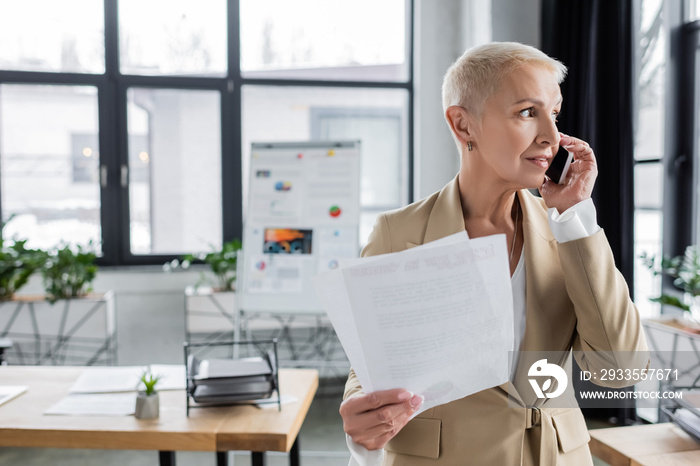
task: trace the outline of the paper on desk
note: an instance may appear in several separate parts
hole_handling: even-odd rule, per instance
[[[27,390],[28,386],[6,385],[0,385],[0,405],[1,405],[9,401],[23,393]]]
[[[103,393],[135,391],[140,389],[140,378],[147,366],[112,366],[110,367],[86,367],[70,389],[70,393]],[[156,387],[158,391],[165,390],[185,389],[185,365],[158,365],[154,364],[150,366],[151,373],[162,376]]]
[[[69,393],[96,393],[113,392],[134,391],[138,385],[143,368],[139,366],[117,366],[113,367],[86,367],[71,387]]]
[[[265,399],[252,400],[250,403],[256,404],[260,409],[267,409],[278,408],[278,399],[276,395],[273,395],[272,397]],[[283,405],[287,404],[296,403],[299,401],[298,398],[292,395],[282,394],[280,400],[279,404]]]
[[[135,393],[111,393],[109,394],[73,394],[67,396],[49,408],[44,414],[49,415],[101,416],[125,416],[134,414],[136,395]]]
[[[394,388],[404,388],[426,397],[421,411],[503,383],[508,380],[508,354],[513,344],[513,318],[512,295],[505,239],[504,234],[469,240],[463,232],[460,237],[447,239],[438,245],[427,245],[370,259],[317,277],[315,286],[362,386],[366,392]]]
[[[184,390],[186,387],[186,373],[184,364],[182,365],[174,365],[152,364],[150,366],[151,373],[155,375],[160,375],[161,377],[156,387],[158,391],[169,390]],[[142,386],[139,388],[143,388],[143,384]]]

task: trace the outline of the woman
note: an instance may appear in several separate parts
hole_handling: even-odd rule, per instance
[[[572,349],[593,352],[646,351],[646,345],[638,314],[616,265],[603,231],[597,226],[591,194],[598,171],[593,150],[582,140],[559,133],[555,122],[563,104],[559,86],[567,72],[565,66],[534,48],[516,43],[492,43],[466,51],[447,71],[443,85],[443,105],[446,119],[461,154],[461,168],[456,178],[432,196],[379,217],[362,256],[368,256],[404,250],[408,243],[423,244],[465,229],[471,238],[503,233],[507,236],[514,301],[515,347],[523,351],[556,351],[565,353]],[[423,400],[402,388],[366,394],[351,371],[340,411],[355,464],[413,465],[592,465],[585,422],[579,408],[550,408],[516,383],[495,387],[428,410],[408,422]],[[559,186],[544,176],[560,145],[575,155],[566,180]],[[583,370],[617,367],[615,361],[590,353],[576,358]],[[520,408],[508,407],[508,394],[522,402]],[[536,198],[526,188],[538,188],[542,198]],[[522,359],[517,372],[522,375]]]

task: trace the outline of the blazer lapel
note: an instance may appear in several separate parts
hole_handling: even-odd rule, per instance
[[[519,196],[523,210],[524,251],[526,263],[526,310],[525,333],[518,357],[517,369],[513,379],[513,385],[527,405],[541,405],[542,401],[535,398],[527,382],[529,366],[537,359],[544,357],[561,357],[560,353],[546,353],[568,351],[576,322],[571,302],[568,296],[560,265],[556,241],[550,229],[547,214],[536,198],[525,191],[520,191]],[[559,364],[563,361],[552,361]]]
[[[542,290],[542,284],[546,282],[547,277],[546,270],[539,267],[539,261],[551,260],[550,243],[554,238],[549,227],[546,217],[546,213],[542,216],[542,209],[535,197],[526,190],[522,190],[517,193],[523,213],[523,224],[524,241],[523,252],[526,265],[526,327],[524,339],[521,347],[523,351],[529,350],[534,346],[532,340],[537,340],[539,333],[535,330],[541,325],[536,310],[539,306],[539,297]],[[523,388],[513,383],[520,379],[517,373],[513,380],[498,386],[516,400],[525,405],[518,389]],[[522,365],[518,364],[518,373]],[[516,347],[514,355],[518,355]]]
[[[526,262],[526,328],[522,346],[522,351],[564,351],[568,349],[575,319],[568,311],[572,308],[560,266],[556,240],[549,227],[546,210],[541,207],[537,199],[525,192],[519,192],[523,208],[524,251]]]
[[[423,243],[427,243],[465,230],[464,220],[459,189],[458,177],[457,176],[441,190],[429,216],[424,237]]]

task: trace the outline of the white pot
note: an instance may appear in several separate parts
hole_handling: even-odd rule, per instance
[[[231,291],[223,292],[213,290],[209,288],[199,288],[187,287],[185,291],[185,300],[186,332],[189,339],[191,334],[204,334],[234,332],[236,328],[236,307],[235,303],[236,293]]]
[[[146,396],[145,392],[139,392],[136,399],[135,416],[138,419],[154,419],[159,417],[159,397],[157,392],[151,395]]]
[[[700,323],[700,296],[693,296],[688,293],[686,295],[686,301],[690,307],[690,315],[694,321]]]
[[[10,333],[34,335],[35,334],[62,337],[61,330],[65,333],[69,331],[71,337],[85,337],[89,338],[109,336],[115,332],[115,309],[114,293],[109,291],[102,294],[92,294],[85,297],[59,300],[52,304],[42,295],[18,295],[11,300],[0,303],[0,331],[5,330]],[[22,308],[14,316],[18,306]]]
[[[93,294],[85,297],[58,301],[52,304],[45,300],[44,296],[18,295],[10,301],[0,302],[0,335],[11,339],[14,343],[13,349],[8,351],[7,358],[9,364],[52,365],[71,365],[102,364],[113,365],[116,361],[116,330],[114,293],[110,291],[103,294]]]

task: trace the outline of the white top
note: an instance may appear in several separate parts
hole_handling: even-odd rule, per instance
[[[547,210],[549,226],[557,242],[562,243],[588,237],[601,230],[597,223],[597,215],[592,199],[587,199],[571,207],[561,215],[555,207]],[[511,278],[514,309],[514,348],[519,350],[525,333],[526,311],[526,271],[525,254],[521,253],[519,261]],[[384,456],[384,450],[369,451],[363,447],[353,442],[350,436],[346,434],[346,441],[351,455],[349,466],[381,466]]]
[[[519,261],[511,278],[513,300],[514,318],[514,351],[519,351],[521,343],[524,337],[525,332],[526,312],[526,284],[525,261],[525,254],[521,254]]]

